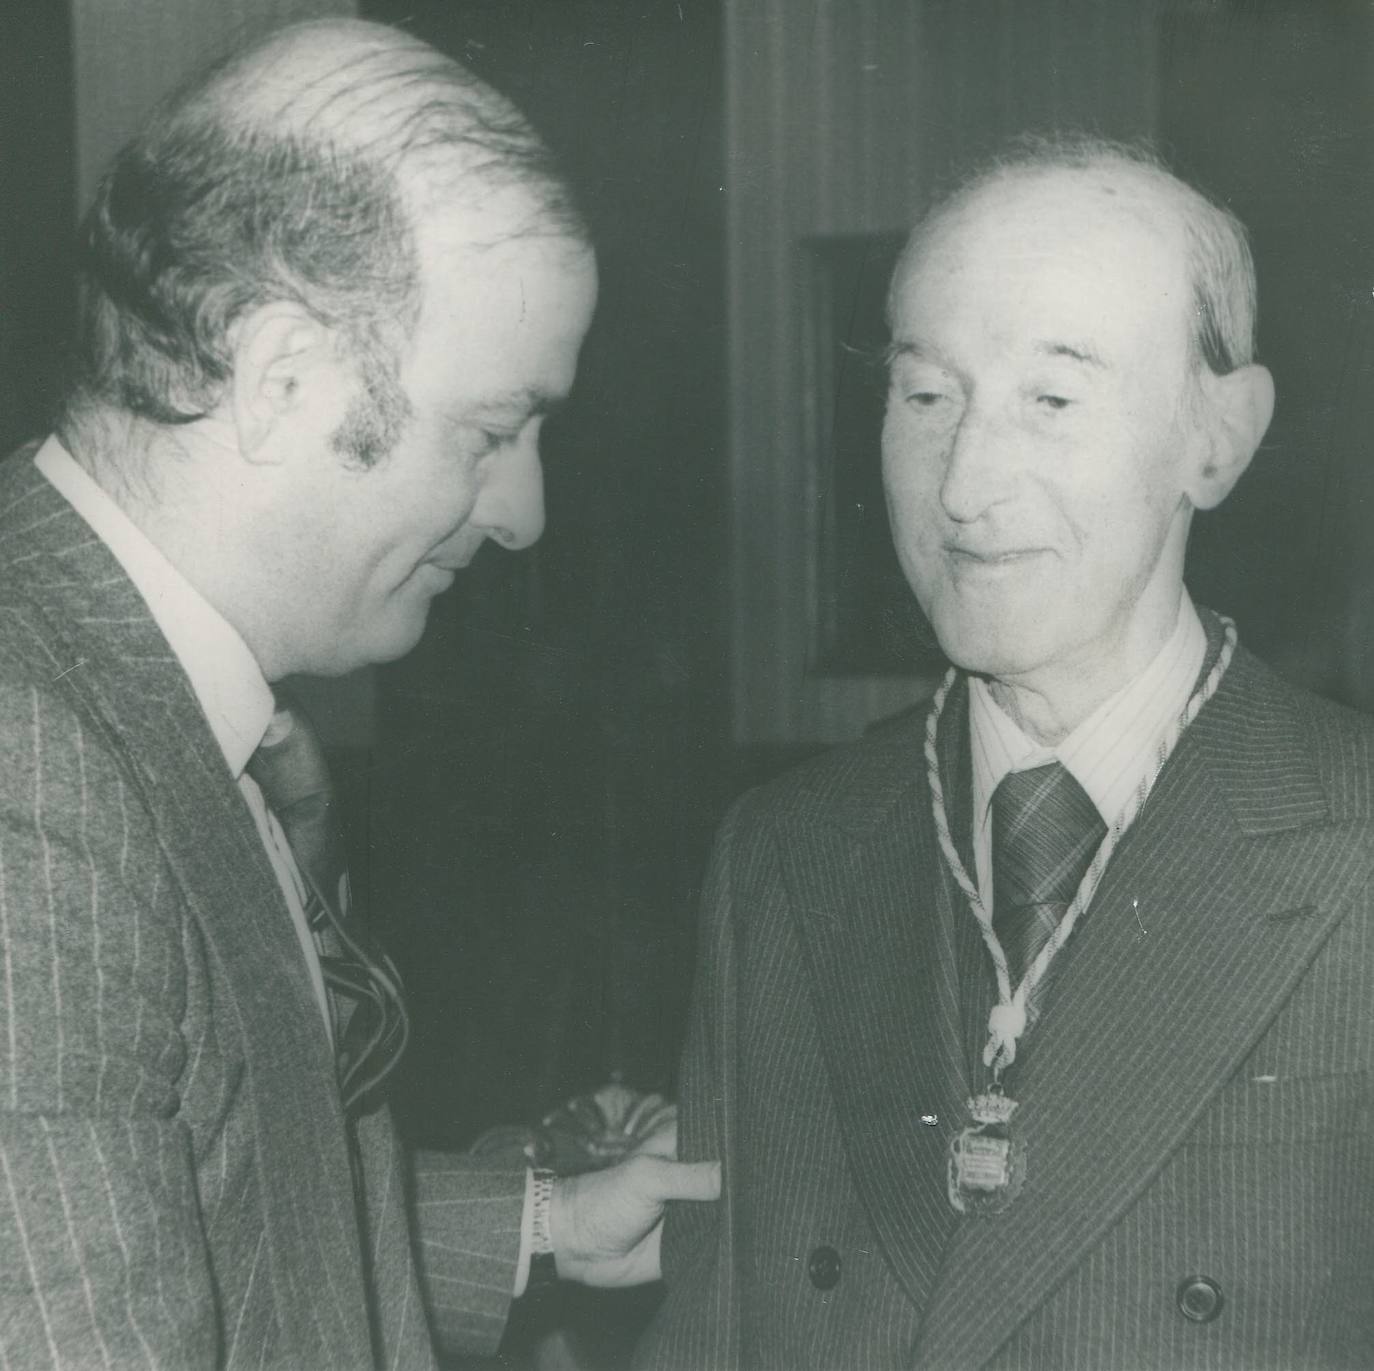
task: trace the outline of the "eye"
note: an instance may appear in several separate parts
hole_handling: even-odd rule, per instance
[[[922,422],[948,422],[947,410],[953,413],[962,402],[962,392],[958,379],[944,368],[925,359],[901,353],[890,365],[888,402],[894,411],[899,406],[916,420]]]
[[[1069,398],[1054,394],[1042,394],[1037,397],[1037,404],[1045,408],[1056,411],[1066,409],[1072,403]]]
[[[955,397],[950,387],[941,383],[915,382],[897,385],[894,392],[900,395],[903,404],[919,413],[931,413],[952,403]]]
[[[492,455],[515,442],[519,436],[519,430],[488,428],[478,428],[475,432],[474,456],[480,460]]]

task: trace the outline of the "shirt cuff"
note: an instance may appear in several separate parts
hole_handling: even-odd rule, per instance
[[[524,1199],[521,1221],[519,1252],[515,1276],[514,1297],[519,1298],[524,1294],[528,1284],[533,1243],[533,1220],[534,1174],[532,1169],[526,1169]]]

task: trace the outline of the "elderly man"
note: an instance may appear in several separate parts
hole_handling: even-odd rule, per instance
[[[80,369],[55,437],[0,469],[0,923],[5,1013],[0,1038],[0,1358],[6,1365],[331,1368],[433,1364],[426,1308],[458,1347],[490,1351],[531,1268],[611,1285],[655,1277],[662,1200],[712,1195],[715,1171],[646,1156],[577,1182],[429,1157],[407,1176],[379,1090],[406,1037],[405,1003],[392,965],[348,915],[348,887],[318,744],[270,684],[291,673],[336,673],[405,654],[421,635],[430,604],[487,539],[518,549],[542,532],[540,423],[569,389],[596,295],[596,269],[583,227],[545,149],[516,110],[453,62],[408,36],[369,24],[323,23],[281,32],[181,93],[122,155],[101,190],[87,227]]]
[[[1368,721],[1290,688],[1237,645],[1234,625],[1194,605],[1182,583],[1192,513],[1217,506],[1244,470],[1271,418],[1271,377],[1254,362],[1254,274],[1241,225],[1143,154],[1093,141],[1025,146],[943,202],[913,234],[890,286],[892,341],[883,455],[892,526],[903,567],[954,668],[928,707],[743,799],[724,825],[715,861],[682,1101],[683,1155],[722,1157],[725,1193],[715,1213],[670,1212],[663,1256],[670,1298],[644,1352],[651,1365],[676,1367],[1277,1368],[1374,1365],[1374,1133],[1370,1117],[1374,740]]]

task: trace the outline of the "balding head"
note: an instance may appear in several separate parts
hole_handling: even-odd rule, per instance
[[[456,62],[408,34],[362,21],[332,20],[290,27],[225,60],[170,99],[116,161],[100,189],[84,230],[82,326],[76,379],[62,432],[67,435],[92,408],[111,409],[160,424],[184,424],[211,410],[229,377],[232,327],[246,312],[275,300],[295,303],[338,333],[374,380],[383,414],[399,348],[414,326],[421,301],[417,235],[438,223],[446,241],[480,246],[517,235],[545,233],[585,240],[586,228],[543,142],[511,103]]]
[[[1019,138],[986,165],[976,170],[931,209],[914,231],[902,256],[906,266],[920,255],[945,222],[999,186],[1056,176],[1114,201],[1175,234],[1191,289],[1188,325],[1196,360],[1214,374],[1225,375],[1256,360],[1257,294],[1254,266],[1245,228],[1235,215],[1180,179],[1147,148],[1079,134]]]
[[[546,149],[515,105],[452,59],[403,31],[359,20],[323,20],[288,28],[225,62],[200,85],[199,96],[227,128],[254,129],[345,155],[393,172],[409,208],[415,215],[456,202],[479,209],[501,191],[535,191],[531,206],[566,230],[583,230]]]

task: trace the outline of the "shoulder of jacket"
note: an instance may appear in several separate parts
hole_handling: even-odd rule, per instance
[[[924,773],[924,730],[928,704],[924,703],[873,725],[860,738],[825,749],[745,792],[732,808],[732,821],[742,824],[791,820],[842,821],[856,806],[866,812],[912,787]]]

